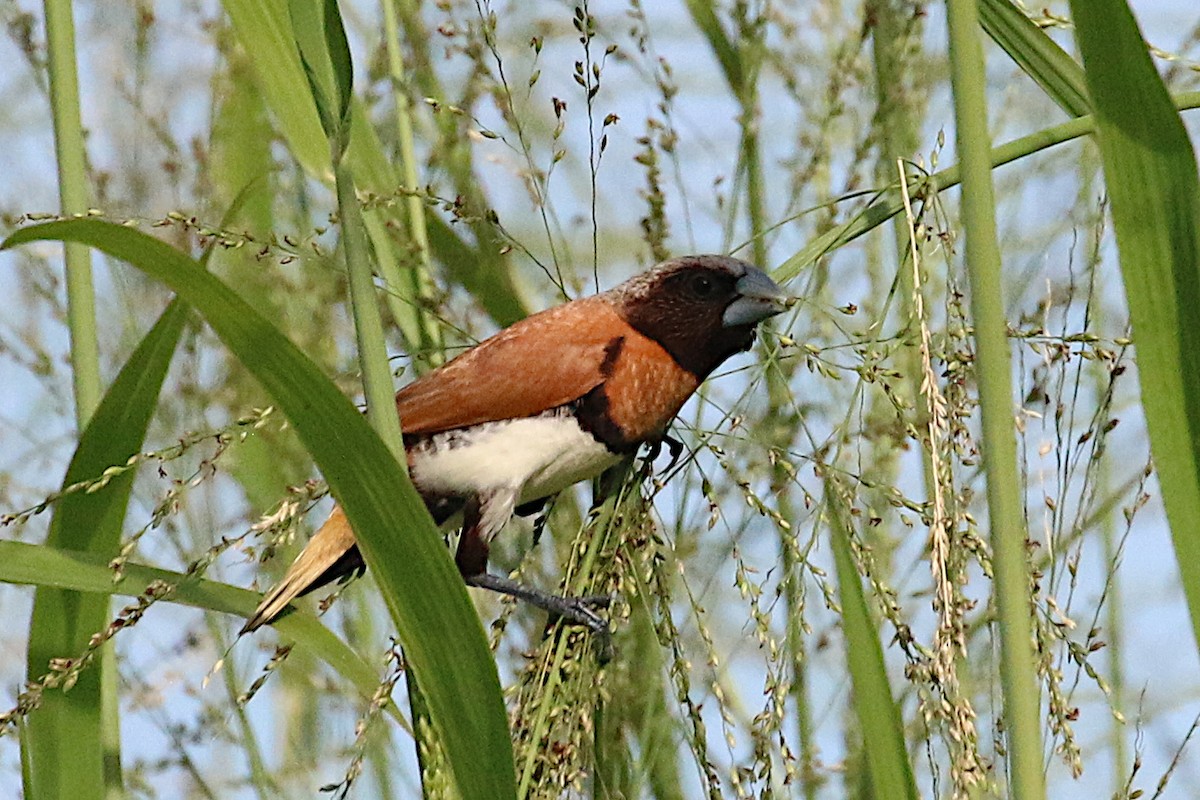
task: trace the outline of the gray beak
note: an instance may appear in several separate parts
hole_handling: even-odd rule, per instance
[[[761,270],[751,267],[747,271],[735,284],[739,297],[726,308],[722,318],[723,325],[727,328],[755,325],[760,322],[783,311],[791,304],[791,300],[776,283]]]

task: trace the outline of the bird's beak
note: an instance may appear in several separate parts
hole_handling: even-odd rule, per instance
[[[721,320],[725,328],[729,328],[754,325],[783,311],[794,302],[767,274],[755,268],[751,268],[736,282],[735,288],[739,296],[726,309]]]

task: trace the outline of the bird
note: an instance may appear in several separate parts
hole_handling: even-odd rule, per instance
[[[395,396],[410,478],[435,522],[443,526],[462,516],[462,528],[454,560],[466,584],[513,595],[558,616],[599,630],[607,625],[593,610],[608,598],[562,597],[487,571],[489,544],[514,514],[531,515],[553,495],[618,463],[644,444],[659,445],[668,440],[667,427],[696,389],[727,358],[752,346],[759,323],[782,312],[792,301],[765,272],[743,261],[724,255],[690,255],[667,260],[607,291],[566,302],[518,321],[401,388]],[[337,506],[244,625],[243,635],[275,620],[293,600],[333,581],[359,574],[366,568],[345,514]]]

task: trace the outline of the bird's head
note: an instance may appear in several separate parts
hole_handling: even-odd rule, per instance
[[[732,354],[749,349],[753,342],[757,323],[784,311],[790,299],[764,272],[740,260],[720,255],[694,255],[669,260],[611,290],[608,294],[625,320],[637,330],[662,345],[680,365],[702,379]]]

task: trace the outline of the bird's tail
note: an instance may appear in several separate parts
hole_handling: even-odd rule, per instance
[[[280,582],[269,591],[242,629],[241,634],[249,633],[276,619],[292,600],[338,578],[362,568],[362,562],[358,552],[355,537],[347,519],[340,506],[335,506],[330,516],[310,540],[289,568]]]

